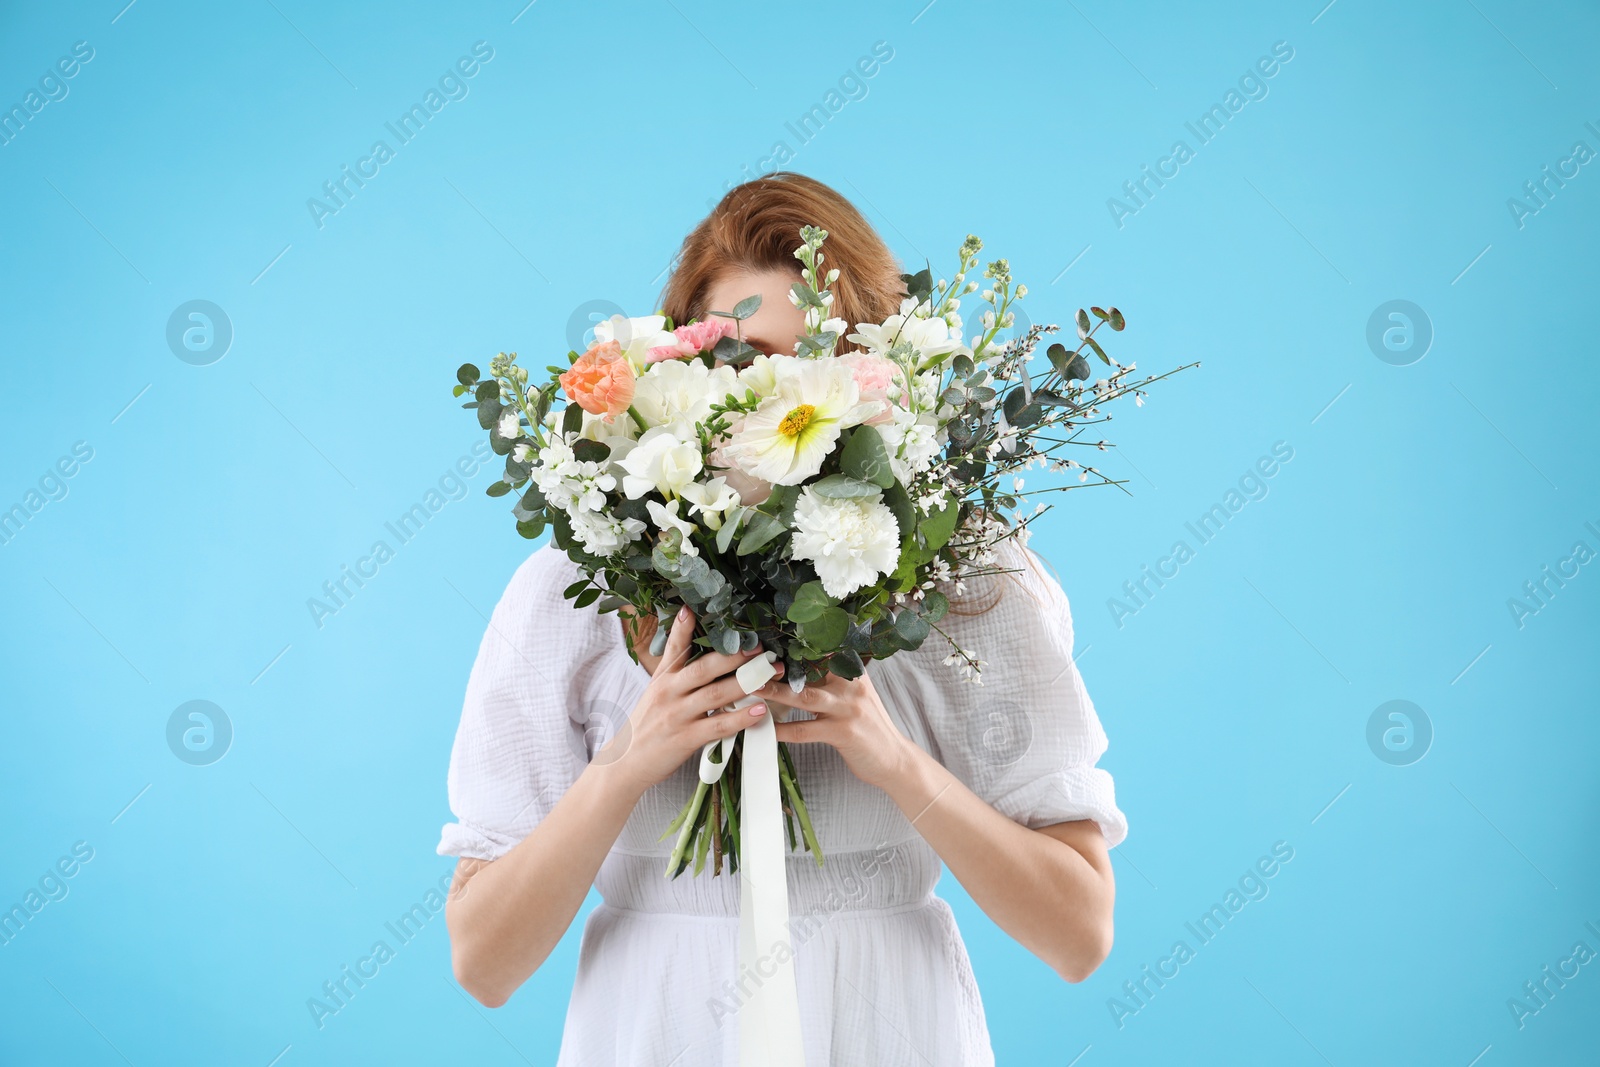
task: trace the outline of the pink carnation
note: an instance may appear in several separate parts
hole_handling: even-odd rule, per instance
[[[733,320],[718,318],[696,322],[677,327],[673,332],[676,339],[675,344],[652,347],[648,350],[647,362],[659,362],[694,355],[712,349],[721,338],[735,335],[737,327]]]

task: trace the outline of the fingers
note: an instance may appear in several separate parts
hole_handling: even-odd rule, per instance
[[[824,714],[840,709],[840,695],[822,685],[808,685],[797,694],[785,683],[774,681],[758,689],[754,695],[818,714]]]
[[[710,684],[694,690],[686,695],[683,700],[693,713],[700,714],[728,705],[746,695],[743,688],[735,677],[727,675]]]
[[[701,746],[714,740],[728,738],[758,721],[767,714],[766,704],[756,704],[746,708],[739,708],[729,712],[721,713],[705,717],[703,722],[696,724],[693,731],[697,745]]]
[[[695,616],[688,607],[684,606],[678,612],[670,629],[661,662],[661,668],[666,671],[679,671],[687,661],[689,649],[696,623]]]
[[[801,720],[775,724],[777,741],[789,743],[831,743],[831,732],[835,725],[823,720]]]
[[[706,653],[684,666],[680,673],[682,682],[691,690],[706,685],[723,676],[731,673],[762,651],[758,646],[754,651],[729,654],[712,652]]]

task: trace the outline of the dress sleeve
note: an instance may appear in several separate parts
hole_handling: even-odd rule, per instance
[[[589,759],[579,686],[602,651],[593,619],[577,611],[560,594],[578,575],[564,554],[546,545],[531,555],[519,568],[495,608],[471,671],[448,769],[448,803],[457,821],[444,825],[437,853],[493,861],[506,853],[532,831],[582,772]]]
[[[890,671],[897,694],[919,709],[931,752],[977,794],[1010,819],[1034,829],[1066,821],[1094,820],[1112,848],[1127,836],[1127,821],[1117,806],[1112,775],[1096,765],[1109,743],[1073,659],[1073,627],[1066,595],[1032,552],[1006,541],[997,564],[1017,572],[971,580],[940,627],[962,648],[984,662],[980,684],[962,680],[956,664],[945,665],[950,643],[936,631],[917,652],[890,657],[885,667],[906,656],[908,669]]]

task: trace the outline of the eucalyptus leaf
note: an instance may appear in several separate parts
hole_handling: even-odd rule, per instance
[[[882,491],[876,484],[843,474],[834,474],[826,477],[812,484],[810,488],[815,495],[828,499],[863,499],[876,496]],[[890,479],[892,483],[892,473]]]
[[[849,648],[842,648],[834,653],[829,659],[828,666],[831,673],[842,679],[851,680],[861,677],[865,670],[864,664],[860,655],[856,650]]]
[[[786,530],[785,524],[775,517],[764,513],[759,513],[748,523],[740,537],[737,555],[744,556],[758,551]]]
[[[863,424],[854,428],[841,454],[841,470],[843,474],[885,488],[894,483],[894,476],[887,447],[876,428]]]
[[[581,432],[583,423],[583,409],[575,403],[569,403],[564,410],[562,425],[563,433],[574,433]]]
[[[954,533],[960,507],[958,501],[950,500],[942,510],[928,514],[920,527],[924,543],[929,550],[936,550],[943,547]]]
[[[788,620],[797,623],[811,622],[819,617],[828,609],[837,605],[826,593],[819,581],[806,582],[800,587],[786,613]]]
[[[741,299],[734,307],[731,314],[734,319],[742,321],[751,317],[758,311],[762,303],[762,296],[758,294]]]
[[[580,461],[593,462],[602,462],[610,456],[611,447],[603,442],[586,439],[579,439],[572,447],[574,458]]]
[[[838,648],[845,638],[851,618],[841,607],[831,607],[823,611],[817,618],[798,625],[799,636],[806,644],[820,652],[830,652]]]
[[[1070,377],[1069,369],[1071,364],[1072,355],[1061,343],[1052,343],[1047,349],[1047,356],[1053,368],[1064,377]]]
[[[900,536],[904,538],[910,535],[915,525],[916,512],[907,491],[901,483],[895,481],[884,491],[883,499],[895,517]]]
[[[895,632],[908,649],[915,649],[925,640],[931,631],[931,623],[921,614],[912,610],[902,610],[895,618]]]

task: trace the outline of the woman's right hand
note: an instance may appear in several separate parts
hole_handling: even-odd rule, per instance
[[[670,631],[661,660],[653,670],[651,680],[624,725],[595,757],[595,764],[613,763],[641,793],[671,775],[710,741],[731,737],[767,711],[763,702],[723,714],[706,715],[746,695],[732,672],[761,653],[761,648],[730,655],[708,652],[690,662],[689,651],[697,620],[688,607],[681,608]]]

